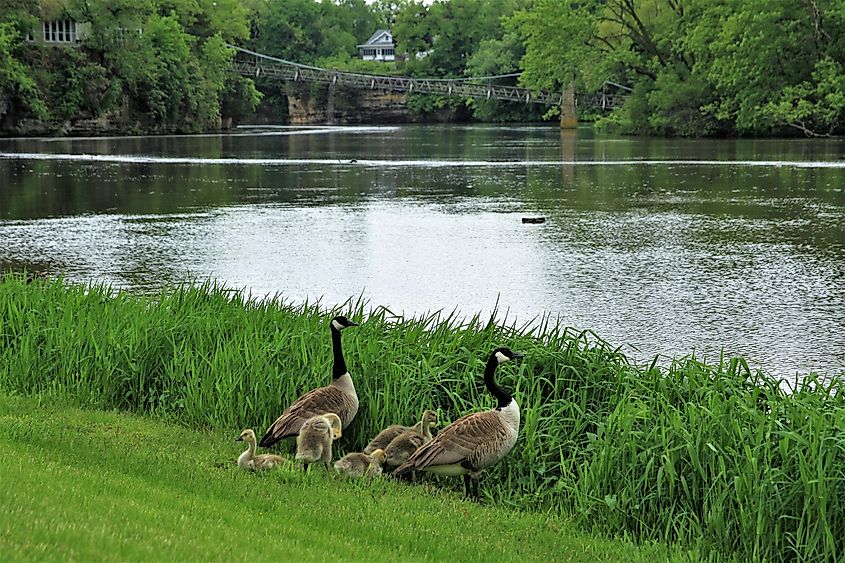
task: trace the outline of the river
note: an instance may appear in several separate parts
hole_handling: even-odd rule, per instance
[[[98,281],[145,292],[180,281],[213,278],[256,295],[277,294],[293,302],[320,298],[328,306],[360,295],[397,313],[416,314],[441,309],[489,313],[498,301],[499,314],[522,323],[548,313],[567,325],[592,330],[640,361],[657,354],[717,361],[720,354],[742,355],[772,376],[789,378],[814,371],[830,377],[845,372],[845,140],[678,140],[600,136],[587,129],[560,132],[555,126],[414,125],[393,127],[243,127],[224,135],[58,139],[0,139],[0,267],[46,271],[76,281]],[[522,217],[545,217],[543,224],[522,224]]]

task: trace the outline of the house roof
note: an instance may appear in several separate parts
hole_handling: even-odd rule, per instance
[[[372,35],[364,44],[357,45],[357,47],[393,47],[394,45],[392,35],[389,29],[377,29]]]

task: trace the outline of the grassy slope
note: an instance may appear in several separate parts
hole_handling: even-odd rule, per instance
[[[248,474],[233,465],[240,447],[231,436],[193,431],[145,418],[116,413],[40,404],[35,400],[0,395],[0,507],[0,551],[5,559],[132,559],[230,559],[252,553],[262,560],[374,559],[379,560],[474,560],[519,559],[569,561],[652,561],[666,558],[666,552],[658,546],[641,547],[587,536],[560,519],[490,506],[480,506],[419,486],[411,487],[382,479],[375,482],[348,482],[316,470],[306,474],[285,467],[266,474]]]
[[[215,286],[170,288],[152,297],[54,281],[25,284],[21,277],[7,276],[0,283],[0,390],[58,398],[77,406],[145,413],[192,428],[234,432],[248,425],[260,432],[302,392],[327,382],[332,358],[326,320],[339,312],[363,323],[343,335],[344,352],[362,404],[354,422],[344,431],[343,448],[359,449],[387,423],[413,424],[425,408],[436,409],[444,423],[493,404],[480,378],[488,351],[502,344],[527,355],[523,361],[503,366],[496,377],[519,401],[522,419],[517,445],[503,461],[485,472],[480,492],[498,506],[570,516],[584,531],[692,547],[707,556],[770,561],[845,561],[845,377],[825,380],[812,374],[795,382],[789,393],[778,383],[750,370],[742,358],[723,358],[712,366],[687,357],[663,366],[634,366],[607,342],[550,322],[529,329],[435,314],[418,318],[397,317],[382,308],[368,309],[364,303],[345,303],[330,311],[314,304],[288,305],[274,300],[246,302],[243,295]],[[460,488],[459,481],[443,479],[444,488]]]

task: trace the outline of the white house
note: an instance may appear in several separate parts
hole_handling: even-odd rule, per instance
[[[90,23],[84,22],[78,22],[69,16],[65,15],[62,19],[58,19],[41,21],[39,26],[34,30],[30,31],[25,38],[27,42],[50,45],[65,46],[77,46],[90,30]]]
[[[380,61],[395,61],[395,46],[391,31],[386,29],[379,29],[363,44],[357,45],[359,55],[363,60]]]

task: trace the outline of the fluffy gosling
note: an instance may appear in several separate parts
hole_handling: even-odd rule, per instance
[[[394,439],[403,433],[418,427],[421,423],[419,422],[413,426],[391,425],[386,428],[376,435],[377,436],[370,441],[364,449],[364,453],[370,454],[377,449],[385,449],[390,443]],[[425,411],[433,414],[436,421],[436,414],[431,411]]]
[[[358,478],[365,475],[370,476],[380,475],[382,472],[382,467],[385,457],[385,452],[380,448],[369,454],[358,452],[349,453],[333,464],[334,468],[337,473],[346,477],[353,478]]]
[[[385,460],[385,454],[383,449],[379,449],[371,453],[372,459],[365,473],[365,477],[371,478],[382,475],[383,471],[383,467]]]
[[[237,463],[240,468],[250,470],[261,470],[274,468],[282,463],[284,459],[280,456],[271,454],[255,454],[256,448],[256,435],[252,429],[245,429],[235,441],[243,441],[247,443],[247,450],[242,453],[238,458]]]
[[[421,446],[432,440],[431,428],[435,427],[437,420],[437,415],[435,411],[427,410],[423,414],[422,419],[411,429],[402,433],[392,440],[385,449],[385,462],[388,466],[397,467],[407,461],[410,456]]]
[[[342,423],[340,417],[332,412],[308,418],[303,424],[296,439],[297,448],[295,459],[307,464],[314,463],[322,460],[327,468],[332,460],[332,441],[342,436]]]

